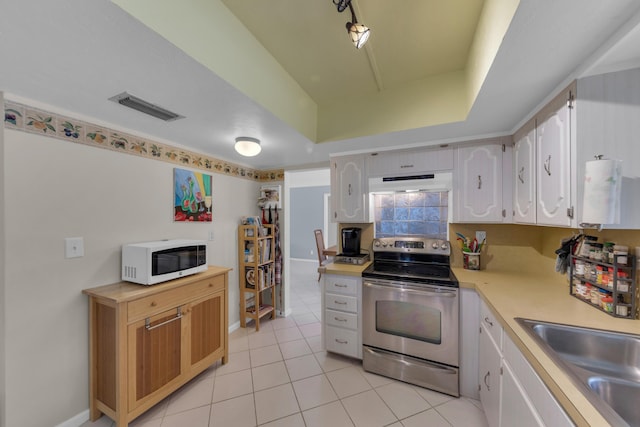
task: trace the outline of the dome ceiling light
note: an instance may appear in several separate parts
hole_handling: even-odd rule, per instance
[[[255,138],[247,137],[237,137],[235,140],[235,150],[240,154],[247,157],[252,157],[258,155],[261,151],[260,140]]]

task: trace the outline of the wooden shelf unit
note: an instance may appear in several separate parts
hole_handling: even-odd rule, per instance
[[[275,255],[274,226],[268,225],[240,225],[238,229],[238,248],[240,303],[240,321],[242,327],[246,327],[247,318],[255,320],[256,331],[260,329],[260,319],[269,314],[273,320],[276,316],[275,271],[274,263]],[[263,297],[263,292],[270,292],[270,304],[264,304]]]

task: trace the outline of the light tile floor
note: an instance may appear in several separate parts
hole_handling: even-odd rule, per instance
[[[234,330],[230,335],[230,356],[227,365],[216,364],[129,425],[135,427],[249,427],[253,426],[278,427],[375,427],[380,426],[403,427],[475,427],[486,427],[487,423],[479,402],[468,398],[456,398],[363,371],[360,361],[325,352],[320,337],[320,288],[317,281],[316,264],[292,262],[292,266],[291,303],[292,313],[289,317],[261,322],[260,333],[251,328]],[[87,422],[81,427],[113,427],[113,422],[104,416],[94,423]]]

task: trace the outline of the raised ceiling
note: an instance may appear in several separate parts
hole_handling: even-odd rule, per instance
[[[228,0],[230,10],[222,0],[186,0],[179,2],[148,0],[32,0],[6,2],[0,15],[0,88],[7,98],[99,122],[137,134],[181,145],[219,158],[261,169],[326,164],[329,154],[437,144],[512,132],[539,105],[568,80],[590,73],[640,65],[637,40],[640,2],[633,0],[487,0],[483,3],[440,1],[464,9],[440,19],[422,9],[435,2],[428,0],[355,0],[359,20],[372,28],[373,33],[368,50],[358,51],[348,42],[344,25],[351,16],[338,13],[330,0],[316,0],[312,2]],[[471,21],[481,7],[480,18],[462,38],[473,32],[472,55],[478,43],[493,54],[474,54],[463,69],[427,75],[452,58],[435,61],[427,50],[433,40],[425,40],[409,49],[387,44],[414,41],[408,31],[443,28],[441,34],[461,19]],[[112,103],[108,98],[126,91],[187,117],[168,124]],[[254,158],[243,158],[233,151],[234,138],[244,134],[262,139],[263,152]],[[449,53],[465,50],[450,47],[447,37],[432,45]],[[485,14],[499,18],[486,20],[480,43],[477,30]],[[355,95],[340,95],[355,89],[365,91]],[[511,10],[500,17],[505,5],[513,5]],[[288,47],[278,47],[278,38]],[[309,49],[309,42],[320,43]]]
[[[318,105],[331,104],[348,98],[361,97],[384,90],[392,90],[424,78],[465,69],[482,9],[485,0],[404,0],[400,2],[385,0],[353,0],[357,18],[371,29],[371,35],[364,49],[358,50],[349,41],[344,24],[352,19],[348,8],[340,14],[331,0],[308,1],[301,4],[299,0],[222,0],[229,9],[310,96]]]

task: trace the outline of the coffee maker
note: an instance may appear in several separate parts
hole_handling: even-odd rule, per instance
[[[360,253],[362,228],[351,227],[349,228],[343,228],[341,232],[341,240],[342,252],[335,257],[334,262],[341,263],[361,265],[369,260],[369,255]]]
[[[348,256],[355,256],[360,255],[361,235],[362,229],[357,227],[352,227],[350,228],[343,228],[341,241],[342,245],[342,254]]]

